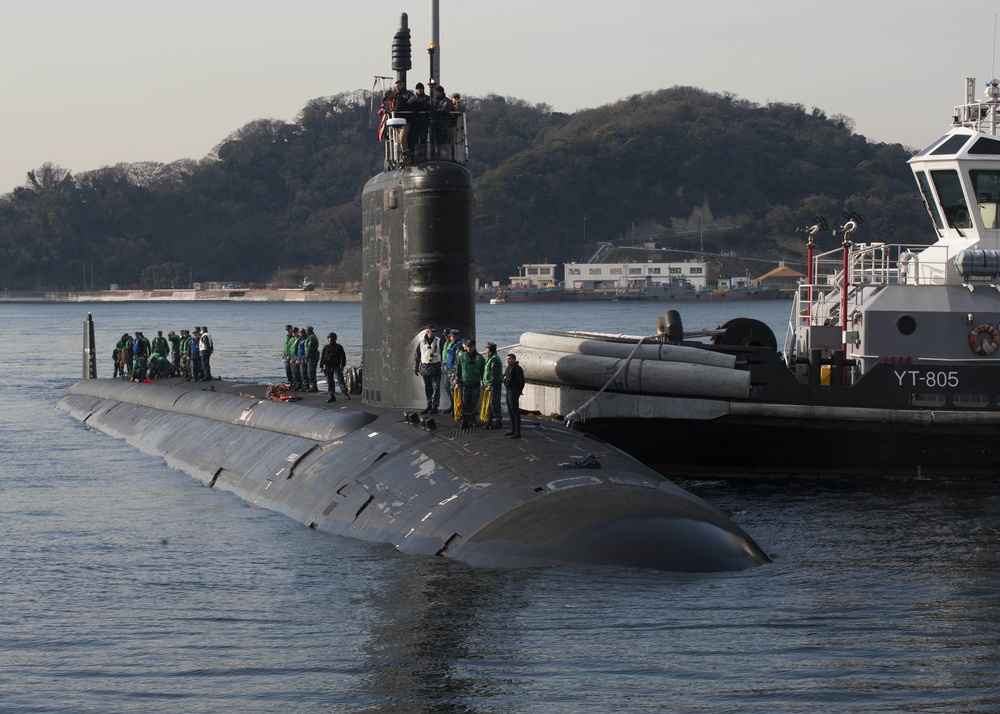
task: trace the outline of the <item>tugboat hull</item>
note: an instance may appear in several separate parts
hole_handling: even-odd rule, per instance
[[[846,476],[884,476],[894,478],[996,479],[1000,462],[1000,423],[980,425],[973,429],[963,422],[891,423],[892,412],[888,412],[885,421],[785,418],[734,414],[709,421],[651,418],[592,420],[586,423],[585,430],[611,443],[627,446],[631,455],[660,472],[675,477],[721,477],[729,479],[789,478],[838,478]]]

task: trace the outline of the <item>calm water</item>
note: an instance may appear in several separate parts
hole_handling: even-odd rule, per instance
[[[392,549],[314,532],[280,515],[250,508],[234,496],[210,490],[155,458],[85,427],[53,408],[63,390],[80,376],[82,321],[90,309],[98,326],[101,376],[109,374],[111,347],[122,331],[210,327],[217,344],[212,371],[227,377],[275,380],[284,374],[278,356],[286,322],[338,331],[352,364],[359,359],[360,305],[172,304],[0,305],[0,462],[0,712],[113,712],[526,712],[996,712],[1000,707],[1000,486],[997,482],[815,484],[808,481],[755,486],[710,482],[684,483],[740,523],[775,559],[773,564],[741,574],[683,576],[613,569],[475,570],[447,561],[398,555]],[[650,304],[480,306],[478,339],[512,345],[523,330],[574,327],[645,334],[653,331],[661,306]],[[711,327],[741,313],[776,326],[780,343],[790,301],[680,306],[686,328]]]

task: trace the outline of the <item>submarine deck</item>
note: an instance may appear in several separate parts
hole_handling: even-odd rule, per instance
[[[705,503],[616,448],[580,432],[534,418],[523,418],[520,440],[507,439],[500,430],[461,428],[444,415],[436,429],[408,422],[404,410],[367,406],[359,398],[328,403],[326,393],[301,393],[301,399],[290,403],[267,399],[268,384],[216,380],[193,383],[171,378],[149,384],[90,378],[73,385],[58,405],[80,421],[162,458],[212,488],[232,491],[253,505],[281,512],[315,529],[391,545],[404,552],[448,556],[471,564],[503,567],[562,564],[610,564],[680,571],[736,570],[766,562],[767,558],[739,527]],[[572,468],[592,453],[600,468]]]

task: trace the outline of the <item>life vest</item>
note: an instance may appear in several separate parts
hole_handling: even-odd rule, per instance
[[[485,362],[482,379],[484,387],[493,384],[499,384],[502,380],[502,371],[500,368],[500,363],[499,356],[495,354],[489,357]],[[496,373],[491,375],[491,370],[496,364]]]
[[[419,341],[420,359],[421,364],[441,363],[441,348],[439,338],[434,337],[429,344],[423,336]]]
[[[319,357],[319,348],[318,350],[319,340],[318,336],[313,333],[308,335],[307,336],[305,342],[305,356],[310,359],[314,359]]]

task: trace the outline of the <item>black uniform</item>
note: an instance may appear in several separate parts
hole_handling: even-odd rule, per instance
[[[521,421],[519,409],[519,400],[524,388],[525,382],[523,370],[517,362],[513,361],[507,365],[503,380],[506,390],[506,399],[509,417],[511,422],[511,430],[504,433],[512,438],[520,438],[520,431]]]
[[[319,364],[327,379],[329,401],[335,401],[335,386],[339,386],[345,398],[349,400],[350,396],[342,373],[346,365],[346,355],[342,346],[336,342],[335,332],[328,335],[328,343],[323,348]]]

